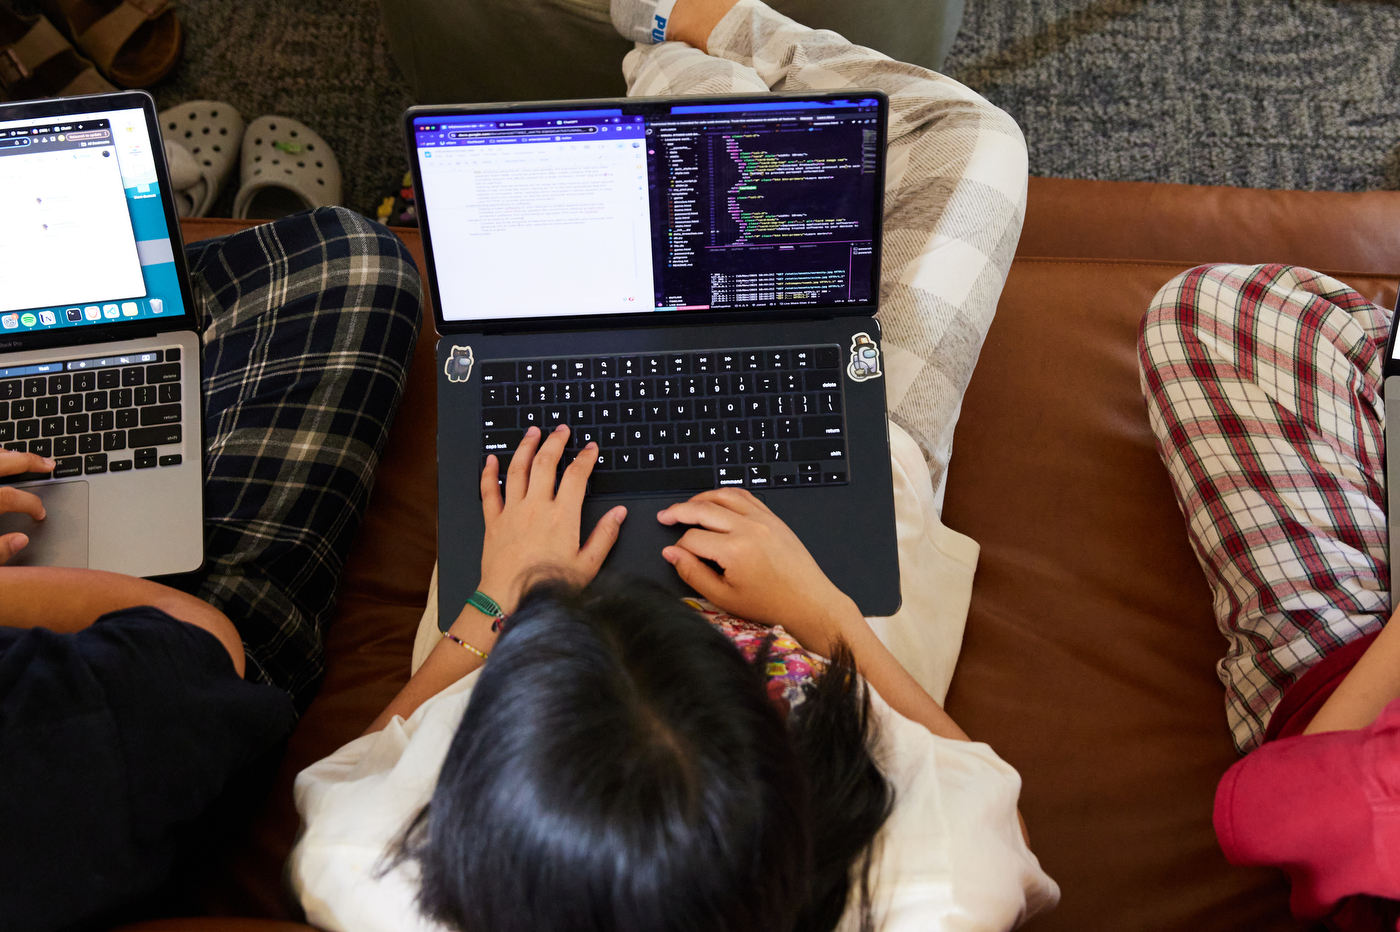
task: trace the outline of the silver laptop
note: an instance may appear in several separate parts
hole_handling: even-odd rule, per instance
[[[189,282],[153,100],[142,91],[0,105],[0,189],[6,193],[6,214],[0,221],[0,447],[54,457],[54,472],[0,478],[43,498],[48,517],[41,523],[21,514],[0,515],[0,534],[23,531],[32,541],[9,565],[86,567],[145,577],[191,571],[203,564],[202,443],[199,340],[195,331]]]

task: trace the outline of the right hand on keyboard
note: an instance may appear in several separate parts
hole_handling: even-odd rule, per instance
[[[50,473],[55,467],[54,460],[28,453],[0,450],[0,477],[34,473]],[[7,485],[0,487],[0,513],[25,513],[37,521],[45,518],[46,512],[40,499],[31,493]],[[0,537],[0,565],[6,563],[30,542],[24,533],[13,533]]]
[[[491,455],[480,479],[485,527],[480,590],[494,599],[507,614],[513,612],[522,587],[533,570],[555,571],[571,582],[582,587],[593,579],[616,540],[627,509],[618,505],[602,517],[581,548],[579,544],[582,503],[589,478],[598,455],[598,446],[590,442],[563,472],[555,491],[556,470],[571,432],[562,424],[541,445],[539,428],[530,427],[510,461],[503,500],[498,479],[499,460]]]
[[[862,618],[853,601],[829,580],[793,531],[759,499],[743,488],[726,488],[703,492],[657,513],[662,525],[694,524],[674,546],[663,548],[662,556],[675,567],[682,580],[720,609],[747,620],[783,627],[807,649],[828,657],[835,641],[847,635],[843,625]],[[704,560],[720,565],[723,574],[715,572]]]

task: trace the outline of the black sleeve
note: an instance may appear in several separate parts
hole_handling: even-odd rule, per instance
[[[149,606],[102,615],[91,627],[74,634],[0,627],[0,878],[0,931],[58,929],[157,887],[169,872],[179,829],[195,819],[219,795],[230,775],[289,733],[295,719],[290,695],[273,687],[248,683],[238,676],[224,647],[214,636]]]

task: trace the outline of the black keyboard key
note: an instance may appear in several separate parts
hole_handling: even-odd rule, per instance
[[[639,467],[643,470],[661,469],[665,466],[662,449],[658,447],[649,447],[641,450],[640,454]]]
[[[178,423],[182,417],[182,406],[177,404],[144,407],[139,409],[141,426],[148,427],[156,425]]]
[[[839,369],[840,365],[840,351],[837,347],[831,346],[816,347],[816,360],[818,369]]]
[[[567,416],[568,412],[566,406],[552,405],[548,405],[544,407],[544,422],[542,429],[547,432],[554,430],[558,425],[567,423]]]
[[[595,494],[610,494],[628,492],[646,493],[668,491],[698,491],[714,487],[714,470],[709,468],[691,468],[681,469],[666,469],[614,471],[593,475],[590,480],[591,491]]]
[[[132,388],[122,388],[109,391],[109,406],[113,409],[128,408],[133,406]]]
[[[534,361],[522,361],[517,363],[517,378],[521,381],[539,381],[542,376],[542,367],[540,362],[536,360]]]
[[[634,448],[616,448],[609,451],[612,455],[613,469],[624,470],[637,470],[638,456],[638,450]]]
[[[659,446],[669,445],[675,442],[675,436],[674,425],[666,423],[652,425],[650,430],[651,440],[652,443]]]
[[[700,442],[700,432],[698,423],[689,422],[672,425],[674,429],[674,435],[673,442],[685,444],[692,444]]]
[[[35,415],[41,418],[51,417],[59,414],[59,398],[50,396],[35,399]]]
[[[6,401],[0,401],[0,421],[8,420],[10,415],[9,413],[10,403]]]
[[[688,467],[690,463],[688,451],[686,447],[682,446],[670,446],[663,449],[664,465],[667,468],[679,468]]]
[[[741,368],[741,356],[737,353],[720,353],[716,354],[716,372],[738,372]]]
[[[133,394],[135,404],[139,406],[145,406],[157,403],[157,386],[151,386],[147,385],[138,387],[134,389]],[[172,383],[168,385],[160,386],[160,388],[172,388],[178,393],[179,387],[177,383]]]
[[[689,448],[688,452],[692,467],[708,467],[713,465],[715,457],[713,446],[705,444],[706,445],[694,445]]]
[[[159,403],[166,404],[177,403],[182,400],[181,386],[177,383],[169,383],[158,386]]]
[[[619,426],[607,425],[599,429],[599,442],[601,446],[608,447],[622,446],[625,441],[625,429]]]
[[[112,369],[105,369],[97,371],[97,388],[101,390],[108,390],[120,386],[120,371],[114,368]]]
[[[750,421],[750,439],[757,440],[769,440],[775,438],[775,431],[773,422],[771,420],[764,419]]]
[[[619,406],[615,403],[603,403],[595,406],[595,422],[601,425],[608,424],[616,424],[620,423],[620,411]]]
[[[178,347],[164,351],[164,358],[166,361],[173,362],[179,360],[181,357],[181,349]],[[157,358],[160,358],[158,350],[157,352]]]
[[[9,400],[21,397],[22,391],[22,384],[19,379],[12,380],[0,381],[0,400]]]
[[[74,374],[73,385],[73,391],[82,393],[92,391],[96,389],[96,372],[79,372]]]
[[[788,350],[771,350],[767,352],[767,364],[765,368],[772,370],[784,370],[792,367],[791,358]]]
[[[115,425],[116,429],[126,429],[139,426],[140,422],[140,416],[137,409],[131,408],[127,408],[116,412]]]
[[[546,383],[542,382],[528,386],[528,396],[531,404],[542,405],[550,404],[554,402],[554,385],[550,383]]]
[[[734,443],[717,444],[715,448],[716,463],[721,466],[726,465],[735,465],[739,464],[739,445]]]
[[[564,360],[545,360],[543,366],[543,372],[544,378],[548,381],[561,381],[567,377],[567,370]]]
[[[64,433],[64,420],[61,416],[45,417],[41,421],[41,435],[46,438],[50,438],[58,436]]]
[[[528,386],[521,384],[512,384],[504,386],[504,390],[506,395],[506,404],[514,406],[524,405],[529,403],[529,395]]]
[[[74,457],[77,453],[77,437],[73,436],[65,436],[55,438],[54,443],[54,456],[59,457]]]
[[[823,437],[838,437],[843,435],[843,419],[838,415],[826,415],[801,418],[802,435],[804,438]]]
[[[131,447],[157,446],[178,443],[182,441],[183,434],[181,424],[171,424],[153,427],[133,429],[128,432],[128,442]]]
[[[79,394],[74,394],[70,393],[61,397],[60,402],[60,414],[69,415],[80,413],[83,409],[83,396]]]
[[[666,374],[666,358],[661,355],[649,355],[642,358],[642,369],[644,374],[650,376],[660,376]]]
[[[764,488],[772,485],[770,467],[766,465],[747,465],[745,472],[745,481],[747,486],[751,488]]]
[[[60,454],[60,458],[56,460],[56,466],[52,476],[56,478],[65,478],[82,475],[83,469],[83,459],[77,456],[64,456]]]
[[[515,381],[516,365],[512,362],[485,362],[481,366],[482,381],[484,385],[508,383]]]
[[[482,413],[482,427],[486,430],[491,430],[507,428],[515,428],[517,424],[516,410],[512,408],[483,408]]]
[[[642,376],[642,370],[640,358],[635,356],[628,357],[619,357],[617,361],[617,369],[614,377],[627,378],[633,378]]]
[[[23,452],[27,451],[27,441],[12,441],[4,442],[4,449],[8,451]]]
[[[45,395],[47,392],[47,379],[44,377],[26,378],[23,383],[23,393],[25,398],[33,398]]]
[[[115,430],[106,432],[102,435],[103,449],[106,452],[125,450],[127,447],[127,432],[122,430]]]
[[[837,468],[829,467],[824,469],[822,475],[823,483],[828,484],[837,484],[846,482],[846,472],[844,468]]]
[[[570,359],[566,365],[567,377],[576,380],[586,380],[593,378],[593,369],[592,360],[586,359]]]
[[[629,384],[630,398],[636,400],[646,400],[658,397],[654,380],[648,379],[633,379]]]
[[[714,421],[706,421],[699,424],[699,433],[701,442],[710,443],[714,443],[721,442],[725,439],[722,422]]]
[[[582,405],[575,404],[568,407],[568,421],[571,426],[576,426],[591,425],[593,421],[593,409],[591,405],[584,404]]]
[[[666,356],[666,369],[668,375],[684,375],[691,372],[691,358],[689,354],[681,353],[673,353]]]
[[[745,411],[745,416],[750,418],[757,417],[764,417],[769,413],[768,408],[767,399],[761,396],[751,396],[744,399]]]
[[[802,369],[811,368],[815,365],[815,351],[810,348],[798,348],[790,351],[790,355],[792,368]]]
[[[636,447],[645,446],[650,444],[650,431],[645,425],[633,425],[628,427],[624,431],[624,441],[626,445]]]
[[[159,465],[163,467],[180,465],[182,462],[182,458],[181,454],[171,454],[159,456]]]
[[[33,399],[15,400],[11,405],[10,417],[16,419],[30,418],[34,416],[34,403]]]
[[[115,419],[114,412],[108,411],[99,411],[91,414],[90,429],[95,432],[101,432],[113,430],[115,426]]]
[[[147,384],[156,384],[176,382],[180,382],[180,365],[176,363],[164,363],[145,366],[145,379]],[[99,387],[114,387],[112,386],[102,386],[99,378]]]
[[[804,374],[804,384],[807,391],[840,392],[840,374],[827,371],[811,371]]]
[[[782,441],[770,441],[763,444],[764,451],[763,462],[772,463],[784,463],[789,461],[789,444]]]
[[[505,404],[505,390],[503,386],[499,384],[488,384],[483,386],[482,391],[482,402],[483,406],[499,406]]]
[[[525,431],[521,429],[501,429],[484,432],[482,436],[484,451],[493,453],[512,452],[517,448],[524,437]]]
[[[741,466],[728,466],[722,465],[716,468],[716,485],[720,487],[733,486],[743,486],[745,469]]]
[[[132,468],[132,460],[125,460],[113,461],[109,462],[109,471],[114,472],[128,471]]]
[[[804,387],[804,374],[796,371],[782,372],[778,376],[778,390],[788,394],[802,391]]]
[[[748,422],[741,420],[733,420],[725,422],[725,440],[732,441],[740,441],[750,439],[750,434]]]
[[[84,409],[89,412],[106,410],[108,406],[108,391],[93,391],[95,392],[86,393],[84,399]]]
[[[759,351],[751,351],[742,354],[742,366],[745,371],[759,371],[764,368],[766,353]]]
[[[845,449],[844,442],[840,439],[806,439],[790,441],[792,460],[801,462],[816,461],[826,461],[836,459],[845,459]]]
[[[655,422],[664,421],[669,419],[669,411],[666,402],[662,401],[651,401],[644,404],[644,417],[647,422]]]
[[[102,474],[107,472],[107,457],[105,453],[95,453],[87,455],[84,459],[84,472],[88,475]]]
[[[49,457],[53,455],[52,444],[52,440],[47,438],[37,439],[29,441],[29,452],[38,456]]]
[[[51,395],[61,395],[71,393],[71,375],[67,374],[63,374],[48,377],[48,393]]]
[[[621,402],[619,406],[620,419],[622,423],[640,422],[644,420],[645,410],[645,406],[640,403]]]
[[[794,474],[774,474],[772,477],[772,484],[775,486],[792,486],[797,484],[797,476]]]
[[[16,425],[16,438],[19,440],[27,440],[40,437],[40,421],[37,419],[19,420]]]
[[[134,452],[135,468],[137,469],[154,468],[157,464],[157,453],[154,447],[137,448]]]
[[[120,372],[121,386],[126,387],[133,387],[143,385],[145,380],[144,373],[144,368],[140,366],[122,368]]]
[[[78,434],[87,433],[90,429],[90,416],[86,414],[70,414],[66,419],[66,433],[71,434]]]
[[[596,443],[600,442],[597,428],[586,425],[574,427],[571,433],[570,440],[570,446],[576,449],[580,449],[591,442]]]
[[[101,452],[101,438],[100,434],[92,433],[82,435],[78,439],[78,450],[79,454],[89,454]]]
[[[717,407],[719,416],[726,419],[739,418],[744,417],[744,407],[742,399],[730,397],[717,400]]]
[[[593,379],[605,380],[613,378],[619,373],[616,359],[608,357],[593,359]]]
[[[527,407],[519,410],[518,423],[518,427],[523,430],[533,426],[542,428],[543,416],[543,409],[539,407]]]

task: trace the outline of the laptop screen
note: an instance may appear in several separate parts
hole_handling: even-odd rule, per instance
[[[784,308],[815,309],[874,305],[878,291],[878,245],[882,184],[881,101],[873,97],[786,99],[763,96],[740,102],[619,102],[617,107],[421,115],[412,118],[423,218],[429,232],[442,319],[459,322],[538,317]]]
[[[180,279],[158,184],[152,141],[143,109],[131,108],[0,121],[0,189],[7,193],[6,216],[0,225],[0,337],[183,315]]]

